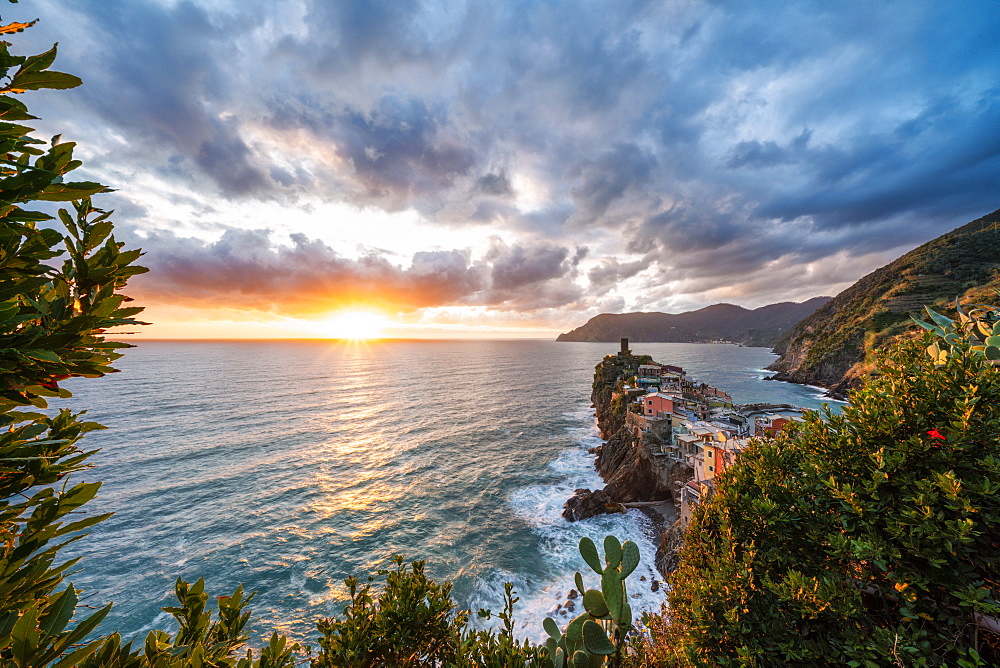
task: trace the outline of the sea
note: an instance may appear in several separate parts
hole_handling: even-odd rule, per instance
[[[409,561],[422,559],[431,578],[453,581],[453,597],[460,608],[501,610],[505,582],[514,585],[517,635],[542,640],[542,620],[566,600],[576,571],[582,571],[587,587],[599,584],[576,550],[581,536],[600,542],[609,534],[638,543],[642,562],[627,583],[634,613],[659,611],[666,594],[654,567],[655,537],[651,521],[639,510],[572,523],[561,518],[562,505],[578,487],[603,487],[588,449],[601,444],[589,395],[595,365],[618,344],[527,340],[369,341],[141,341],[118,362],[121,372],[98,379],[72,379],[63,383],[75,396],[53,405],[82,411],[108,429],[87,435],[83,449],[97,449],[92,468],[74,477],[79,481],[104,481],[99,494],[86,509],[115,514],[61,554],[82,557],[70,580],[85,592],[87,605],[115,604],[100,631],[142,637],[151,629],[175,630],[177,624],[161,608],[174,603],[174,581],[204,579],[212,600],[240,586],[257,594],[252,603],[252,640],[259,645],[274,629],[315,647],[317,619],[340,615],[348,598],[344,578],[375,576],[397,553]],[[776,358],[768,349],[721,344],[632,343],[633,352],[685,368],[692,377],[729,391],[737,403],[790,403],[813,409],[831,401],[815,388],[765,380],[764,368]]]

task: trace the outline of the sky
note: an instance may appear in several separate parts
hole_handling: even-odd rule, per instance
[[[126,292],[147,307],[145,337],[348,336],[352,327],[403,337],[551,337],[603,312],[686,311],[722,301],[751,307],[836,294],[864,275],[924,242],[1000,207],[1000,5],[991,0],[875,2],[532,1],[528,2],[261,0],[30,0],[1,8],[3,21],[41,19],[33,29],[12,37],[13,53],[40,52],[59,42],[56,69],[79,75],[85,84],[71,91],[42,91],[25,97],[42,137],[57,133],[78,143],[79,179],[96,179],[117,190],[95,204],[115,210],[116,238],[142,250],[149,273],[133,279]]]

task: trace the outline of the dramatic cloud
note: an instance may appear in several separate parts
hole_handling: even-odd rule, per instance
[[[229,229],[215,242],[178,237],[169,232],[156,232],[142,236],[126,233],[121,237],[131,246],[138,245],[147,250],[142,262],[152,271],[134,280],[134,291],[146,302],[238,308],[285,316],[309,316],[347,307],[367,306],[392,311],[412,311],[423,308],[453,305],[488,305],[499,309],[529,311],[564,305],[582,296],[571,280],[585,249],[572,253],[567,248],[548,245],[508,247],[497,239],[484,259],[473,260],[467,250],[417,251],[405,269],[375,253],[356,259],[343,258],[325,243],[292,233],[287,243],[281,244],[266,230]]]
[[[140,229],[160,276],[147,279],[147,292],[200,301],[235,299],[254,308],[280,309],[282,289],[296,292],[295,304],[322,303],[332,293],[385,301],[406,309],[469,303],[510,310],[561,309],[567,323],[600,307],[643,308],[703,305],[723,294],[755,307],[781,296],[778,278],[799,298],[835,292],[886,259],[1000,206],[1000,81],[994,52],[1000,13],[987,3],[786,3],[644,2],[449,3],[300,0],[294,3],[133,0],[125,7],[97,0],[38,0],[30,9],[42,22],[22,37],[36,48],[60,41],[60,68],[81,74],[87,85],[71,93],[41,94],[35,110],[85,147],[88,175],[116,186],[120,221]],[[375,210],[398,218],[392,241],[407,247],[401,258],[372,253],[361,220]],[[329,202],[355,208],[359,216],[311,220],[306,238],[281,239],[291,225]],[[202,218],[185,218],[183,232],[168,233],[171,206],[208,214],[215,231],[187,239]],[[461,237],[461,242],[429,241],[427,225]],[[290,212],[277,220],[253,210]]]

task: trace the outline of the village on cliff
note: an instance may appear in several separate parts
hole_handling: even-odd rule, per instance
[[[712,494],[715,478],[731,466],[753,438],[771,437],[787,425],[802,408],[786,404],[761,404],[735,405],[729,393],[690,378],[682,367],[656,363],[647,355],[633,355],[628,346],[628,339],[622,338],[620,352],[608,356],[597,366],[592,394],[602,437],[606,442],[596,450],[598,469],[607,484],[604,490],[580,490],[567,502],[564,516],[571,521],[601,513],[673,502],[677,513],[667,513],[677,520],[675,531],[687,525],[693,507]]]

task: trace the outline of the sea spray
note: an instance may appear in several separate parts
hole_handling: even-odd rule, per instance
[[[511,493],[510,504],[514,514],[523,519],[540,538],[541,556],[546,562],[551,576],[529,590],[522,589],[516,617],[520,634],[540,643],[546,636],[541,623],[549,615],[564,623],[582,612],[581,599],[569,599],[570,590],[575,588],[574,573],[583,572],[586,586],[597,586],[597,579],[581,557],[577,547],[581,538],[585,535],[600,544],[606,535],[614,535],[622,541],[633,540],[640,548],[640,564],[630,578],[629,601],[637,620],[645,612],[658,612],[665,600],[665,587],[653,585],[663,579],[655,568],[656,547],[652,523],[646,515],[634,509],[622,514],[603,515],[572,523],[562,517],[563,503],[578,487],[599,488],[604,484],[594,467],[591,449],[602,443],[593,410],[583,404],[579,409],[563,415],[577,424],[565,428],[576,445],[562,453],[548,465],[563,478],[551,484],[531,486]],[[502,593],[502,582],[495,577],[482,580],[480,601],[496,601]],[[565,607],[570,600],[575,612]]]

